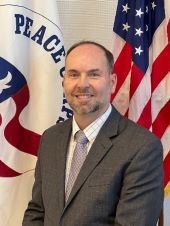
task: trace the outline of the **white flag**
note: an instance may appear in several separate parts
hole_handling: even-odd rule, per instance
[[[63,99],[62,79],[64,68],[65,51],[64,50],[62,33],[60,29],[56,0],[47,1],[33,0],[26,1],[8,0],[1,0],[0,3],[0,90],[0,226],[20,226],[22,221],[23,215],[31,195],[32,186],[34,179],[34,170],[37,158],[37,151],[41,135],[46,128],[54,124],[58,121],[62,121],[72,114],[68,107],[65,99]]]

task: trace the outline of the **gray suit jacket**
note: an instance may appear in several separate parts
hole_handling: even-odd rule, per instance
[[[64,192],[66,157],[72,126],[72,119],[56,125],[46,130],[42,137],[39,152],[35,175],[35,183],[33,187],[33,196],[24,215],[23,226],[125,226],[155,226],[162,207],[163,195],[162,145],[156,137],[146,130],[123,117],[113,108],[112,112],[100,131],[91,149],[79,174],[69,198],[65,205]]]

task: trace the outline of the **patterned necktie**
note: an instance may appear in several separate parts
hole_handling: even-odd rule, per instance
[[[67,201],[73,186],[76,179],[80,170],[87,155],[87,146],[88,140],[83,131],[79,130],[75,135],[75,139],[77,143],[74,151],[72,160],[71,165],[71,166],[67,183],[66,187],[65,196],[65,200]]]

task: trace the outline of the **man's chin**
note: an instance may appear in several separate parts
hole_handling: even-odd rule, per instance
[[[83,115],[91,114],[97,112],[99,110],[99,106],[77,106],[75,107],[76,106],[72,107],[73,111],[78,114]]]

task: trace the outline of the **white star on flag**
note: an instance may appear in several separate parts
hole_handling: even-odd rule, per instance
[[[140,54],[144,51],[140,48],[142,47],[140,45],[137,49],[135,46],[136,53],[135,51],[135,54],[139,54],[140,57]]]
[[[130,8],[128,6],[128,2],[126,5],[122,5],[123,9],[122,12],[126,12],[127,13]]]
[[[148,25],[146,25],[146,31],[148,31]]]
[[[123,24],[123,30],[129,31],[128,30],[130,27],[126,21],[126,24]]]
[[[152,2],[151,4],[152,6],[153,11],[154,10],[156,6],[155,2]]]
[[[136,32],[135,35],[137,35],[141,36],[141,35],[143,32],[140,27],[139,29],[135,28]]]
[[[148,6],[146,6],[146,11],[144,12],[148,13]]]
[[[144,14],[144,12],[142,12],[141,8],[138,10],[136,10],[136,16],[139,16],[141,19],[142,14]]]

